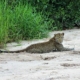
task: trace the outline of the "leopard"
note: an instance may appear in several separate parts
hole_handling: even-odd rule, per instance
[[[55,35],[47,41],[45,42],[33,44],[29,46],[24,49],[15,51],[4,51],[0,50],[0,53],[4,52],[5,53],[18,53],[22,52],[35,53],[45,53],[57,51],[67,51],[74,50],[74,48],[68,48],[64,47],[62,43],[64,38],[64,33],[55,33],[57,34],[53,34]]]

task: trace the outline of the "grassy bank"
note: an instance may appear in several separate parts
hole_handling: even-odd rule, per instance
[[[9,7],[11,6],[6,4],[8,3],[3,2],[2,4],[0,1],[0,44],[5,43],[11,41],[25,40],[23,39],[27,40],[28,39],[39,38],[46,37],[47,35],[47,24],[48,23],[44,22],[44,20],[40,14],[41,13],[36,13],[34,12],[32,7],[28,4],[24,5],[20,4],[18,4],[13,8]]]

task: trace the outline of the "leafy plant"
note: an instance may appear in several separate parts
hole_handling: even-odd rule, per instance
[[[75,0],[77,1],[73,0],[75,1],[69,0],[63,0],[65,1],[61,0],[33,0],[35,1],[31,0],[28,0],[29,3],[31,3],[31,5],[35,7],[37,11],[38,12],[42,12],[42,15],[44,15],[44,18],[48,20],[46,21],[51,21],[50,25],[51,24],[53,25],[48,27],[50,28],[48,29],[53,30],[55,29],[56,26],[56,29],[61,30],[59,29],[64,29],[69,28],[67,29],[72,28],[76,25],[74,24],[80,25],[80,0]]]

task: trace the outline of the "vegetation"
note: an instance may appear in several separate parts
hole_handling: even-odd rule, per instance
[[[5,43],[11,41],[16,41],[25,39],[25,40],[29,39],[38,38],[46,37],[47,35],[48,30],[59,30],[73,28],[74,26],[78,26],[79,28],[80,24],[80,0],[72,1],[74,0],[63,0],[65,1],[61,0],[33,0],[35,1],[31,0],[0,0],[0,44]]]
[[[32,9],[31,5],[28,4],[24,5],[20,4],[22,3],[17,4],[15,7],[11,7],[11,6],[4,3],[0,3],[0,44],[6,42],[4,43],[8,42],[21,40],[24,39],[28,40],[27,39],[39,38],[46,37],[47,35],[47,25],[45,21],[44,23],[44,20],[40,14],[41,13],[34,13],[33,9]]]
[[[35,1],[31,0],[27,0],[25,1],[29,1],[32,5],[33,6],[36,8],[37,12],[42,12],[42,15],[44,15],[44,18],[50,21],[50,24],[49,29],[52,30],[58,29],[56,30],[65,29],[68,28],[66,29],[73,28],[76,24],[76,26],[80,26],[80,0],[75,0],[77,1],[73,0],[75,1],[71,0],[63,0],[65,1],[61,0],[33,0]]]

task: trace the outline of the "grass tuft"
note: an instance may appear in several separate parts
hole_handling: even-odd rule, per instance
[[[36,13],[34,12],[32,7],[30,7],[32,6],[28,4],[24,5],[20,4],[21,3],[17,4],[14,8],[9,7],[11,6],[4,3],[6,2],[2,3],[0,1],[0,44],[13,41],[24,40],[25,38],[25,40],[29,39],[38,38],[42,38],[47,36],[47,31],[48,33],[47,28],[48,28],[47,24],[44,20],[40,14],[41,13]]]

